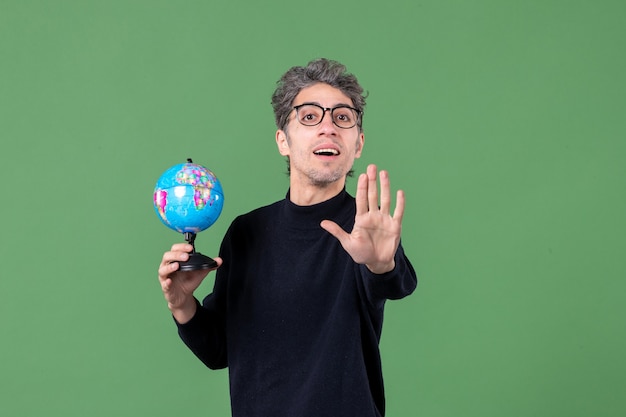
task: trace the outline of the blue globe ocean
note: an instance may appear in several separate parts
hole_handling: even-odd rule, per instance
[[[197,233],[208,228],[217,220],[221,213],[224,199],[222,187],[216,176],[204,166],[188,162],[173,166],[164,172],[158,180],[154,190],[153,200],[155,210],[161,221],[168,227],[180,233]]]

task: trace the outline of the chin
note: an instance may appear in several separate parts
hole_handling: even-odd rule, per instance
[[[347,173],[342,170],[340,171],[325,172],[323,173],[318,171],[314,172],[310,172],[308,176],[312,184],[320,187],[324,187],[329,186],[336,183],[340,181],[345,181]]]

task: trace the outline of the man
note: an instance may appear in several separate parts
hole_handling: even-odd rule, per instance
[[[285,199],[236,218],[228,230],[221,245],[214,291],[200,304],[193,295],[208,271],[178,272],[178,262],[186,260],[192,246],[178,243],[164,254],[159,270],[161,286],[183,341],[210,369],[229,367],[232,415],[236,417],[249,416],[269,417],[290,416],[375,417],[384,415],[385,404],[379,347],[385,300],[401,298],[413,292],[417,283],[416,275],[400,244],[401,224],[405,203],[403,191],[397,191],[395,211],[391,213],[390,181],[387,172],[380,171],[380,199],[378,193],[377,169],[373,164],[358,178],[356,200],[345,191],[345,182],[355,159],[360,157],[364,143],[362,120],[365,97],[356,77],[345,72],[345,67],[336,61],[318,59],[303,67],[293,67],[283,75],[272,98],[277,126],[276,141],[279,153],[289,159],[290,185]]]

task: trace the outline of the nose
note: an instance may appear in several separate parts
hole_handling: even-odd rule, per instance
[[[320,124],[320,128],[324,131],[330,131],[335,132],[336,128],[335,124],[333,123],[332,116],[332,109],[330,108],[325,108],[324,111],[322,119]]]

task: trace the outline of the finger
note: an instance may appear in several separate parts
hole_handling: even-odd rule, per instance
[[[216,270],[217,269],[222,265],[223,261],[221,257],[214,257],[213,259],[216,261],[217,265],[216,267],[210,269],[210,271]]]
[[[163,263],[167,263],[175,261],[186,261],[188,258],[188,254],[192,252],[194,248],[191,244],[187,243],[177,243],[171,246],[170,251],[164,253],[162,261]]]
[[[390,192],[390,183],[388,173],[387,171],[381,170],[379,176],[380,174],[380,208],[382,213],[389,216],[391,203]]]
[[[368,211],[368,203],[367,199],[368,189],[368,179],[367,174],[361,174],[358,179],[357,185],[356,198],[356,213],[357,215],[365,213]]]
[[[172,279],[170,278],[165,278],[167,279],[163,279],[159,282],[161,282],[161,287],[163,292],[166,293],[169,291],[172,283]]]
[[[182,251],[167,251],[169,252],[165,252],[162,259],[161,266],[165,265],[170,264],[173,262],[182,262],[187,261],[189,257],[189,253]]]
[[[185,252],[189,253],[192,252],[193,248],[192,244],[186,243],[175,243],[170,250],[172,252]]]
[[[402,222],[403,214],[404,216],[405,202],[405,195],[403,191],[402,190],[398,190],[396,194],[396,206],[394,212],[393,218],[400,223]]]
[[[378,209],[378,202],[377,179],[377,169],[375,165],[372,164],[368,166],[367,171],[368,182],[367,187],[368,187],[367,191],[369,210],[373,211]]]
[[[343,244],[349,236],[348,233],[343,230],[339,225],[332,221],[328,220],[323,220],[320,225],[324,229],[336,238]]]
[[[171,263],[162,264],[159,268],[158,273],[159,279],[162,283],[166,280],[170,278],[179,268],[179,263],[177,262],[169,262]]]

